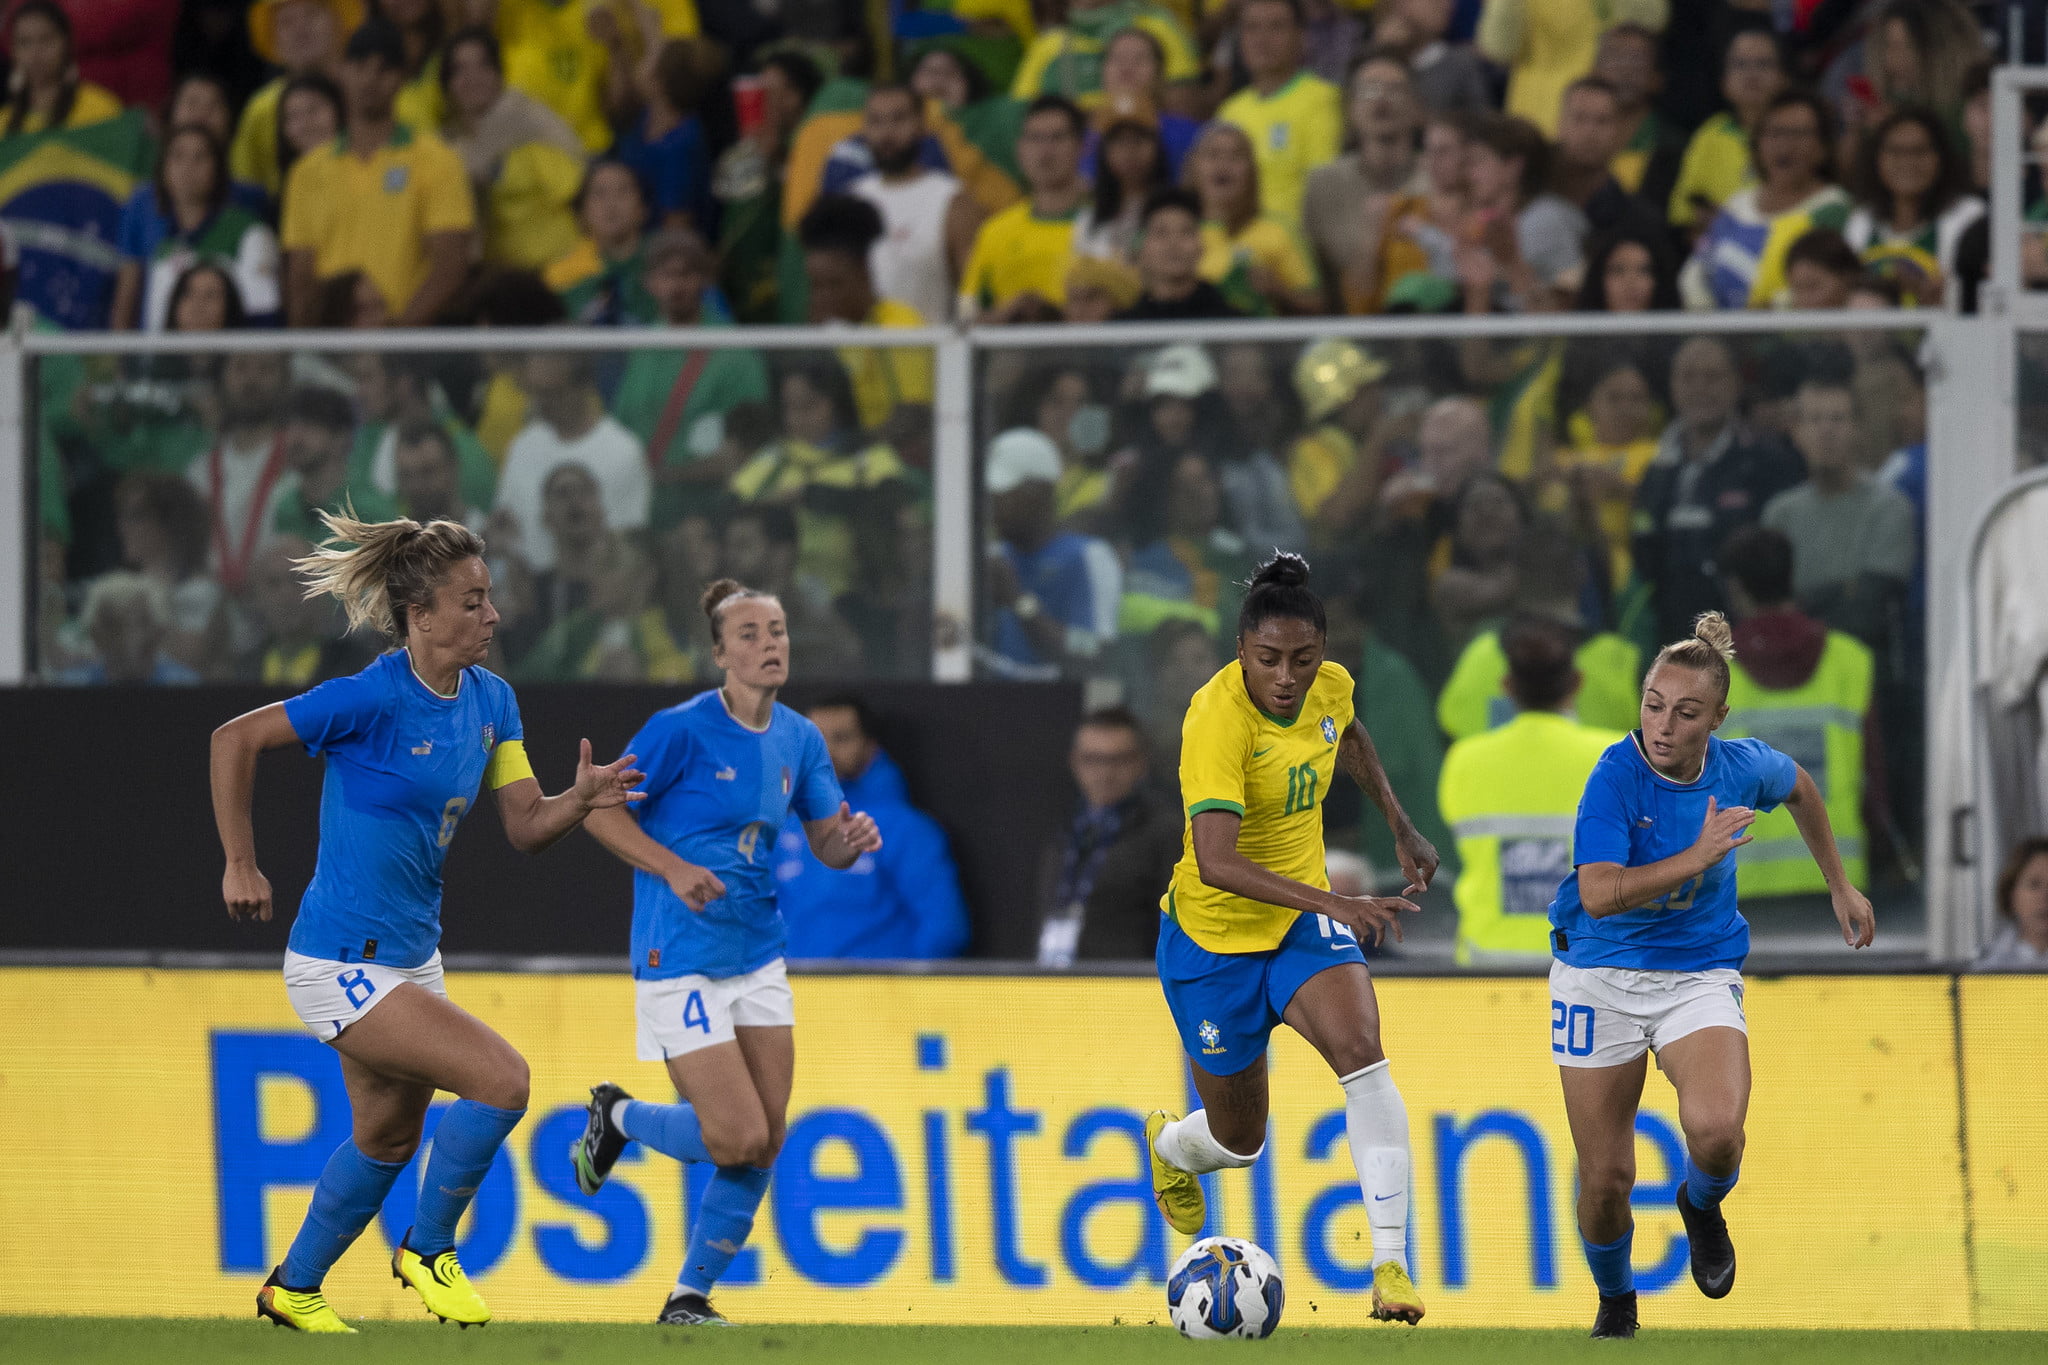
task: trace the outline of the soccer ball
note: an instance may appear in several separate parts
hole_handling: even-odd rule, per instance
[[[1195,1242],[1175,1263],[1168,1278],[1167,1297],[1171,1320],[1181,1333],[1190,1339],[1264,1338],[1272,1334],[1281,1321],[1285,1290],[1276,1263],[1266,1251],[1248,1241],[1227,1237],[1210,1237]]]

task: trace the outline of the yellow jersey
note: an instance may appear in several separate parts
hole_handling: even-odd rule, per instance
[[[1055,218],[1039,218],[1027,198],[988,219],[980,228],[963,274],[960,290],[961,309],[964,317],[1005,305],[1023,293],[1034,292],[1055,305],[1064,305],[1066,276],[1072,253],[1074,219],[1079,211]]]
[[[1327,891],[1322,805],[1334,779],[1339,740],[1354,718],[1352,677],[1342,666],[1326,661],[1291,722],[1265,713],[1250,700],[1239,662],[1231,661],[1194,694],[1184,720],[1180,781],[1187,814],[1184,850],[1161,906],[1197,944],[1214,953],[1269,952],[1281,943],[1300,912],[1214,889],[1202,883],[1193,843],[1193,818],[1204,811],[1228,810],[1242,816],[1237,847],[1248,859],[1268,871]]]
[[[880,427],[900,404],[930,405],[934,396],[933,356],[924,348],[882,348],[863,346],[839,348],[838,354],[848,374],[862,427],[871,431]],[[921,328],[927,323],[913,306],[893,299],[879,299],[865,320],[867,325],[885,328]]]
[[[1271,272],[1282,288],[1295,292],[1316,288],[1319,279],[1308,249],[1296,231],[1285,222],[1261,214],[1233,238],[1221,223],[1211,220],[1202,226],[1203,253],[1199,270],[1202,278],[1213,283],[1221,281],[1240,265],[1262,267]]]
[[[1259,174],[1261,210],[1290,224],[1299,223],[1309,173],[1339,156],[1344,137],[1341,95],[1335,85],[1304,70],[1269,96],[1248,86],[1224,102],[1215,117],[1243,129],[1252,143]]]
[[[502,50],[506,82],[550,107],[564,118],[593,153],[611,145],[614,135],[605,112],[603,94],[611,54],[589,31],[590,15],[608,8],[628,43],[637,48],[638,27],[630,6],[611,0],[496,0],[496,29]],[[650,7],[660,16],[664,39],[696,38],[701,29],[694,0],[652,0]]]
[[[349,148],[347,135],[307,152],[293,166],[284,195],[281,241],[285,251],[312,250],[317,277],[324,280],[350,270],[362,270],[376,284],[394,315],[402,313],[430,273],[425,239],[438,233],[473,230],[475,213],[467,172],[457,154],[433,134],[397,124],[389,141],[364,160]]]

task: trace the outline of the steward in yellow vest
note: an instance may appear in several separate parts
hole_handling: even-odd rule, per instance
[[[1780,532],[1753,526],[1731,536],[1718,558],[1737,619],[1733,628],[1737,657],[1731,668],[1727,718],[1719,732],[1723,738],[1757,737],[1797,761],[1812,777],[1823,799],[1848,879],[1858,890],[1869,887],[1864,811],[1869,765],[1865,735],[1874,695],[1874,656],[1868,647],[1850,635],[1830,629],[1792,604],[1792,546]],[[1827,882],[1807,851],[1787,807],[1759,817],[1748,831],[1752,840],[1735,851],[1738,895],[1745,897],[1826,893]]]
[[[1437,714],[1440,727],[1455,741],[1504,724],[1514,716],[1516,706],[1503,684],[1509,670],[1498,630],[1483,630],[1463,649],[1438,699]],[[1611,631],[1588,635],[1577,645],[1572,658],[1582,680],[1573,707],[1578,718],[1589,725],[1624,732],[1635,728],[1639,710],[1642,663],[1638,647]]]
[[[1572,838],[1578,802],[1600,754],[1623,737],[1622,732],[1582,725],[1569,714],[1581,684],[1572,633],[1556,623],[1528,616],[1510,621],[1497,637],[1506,672],[1505,692],[1519,712],[1505,724],[1456,741],[1444,759],[1439,786],[1439,807],[1457,842],[1461,868],[1453,891],[1459,919],[1455,960],[1465,966],[1522,966],[1547,961],[1550,955],[1548,908],[1560,884],[1573,868]]]

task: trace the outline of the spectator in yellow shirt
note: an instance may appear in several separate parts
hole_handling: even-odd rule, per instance
[[[1044,95],[1060,95],[1090,109],[1102,99],[1106,47],[1120,31],[1136,28],[1150,35],[1159,47],[1165,81],[1172,83],[1169,104],[1186,105],[1191,101],[1202,68],[1196,44],[1178,18],[1167,10],[1136,0],[1071,0],[1063,24],[1040,32],[1027,50],[1015,76],[1010,92],[1015,99],[1028,100]],[[1190,108],[1179,107],[1176,112],[1197,112]]]
[[[235,180],[260,185],[274,200],[283,195],[286,159],[280,157],[280,108],[289,82],[295,77],[319,75],[332,79],[339,76],[339,58],[343,43],[363,19],[362,0],[256,0],[247,18],[253,47],[265,60],[282,68],[282,73],[256,91],[243,108],[230,148],[230,169]]]
[[[581,235],[574,206],[583,182],[585,153],[574,131],[553,110],[505,83],[500,47],[488,28],[463,29],[448,41],[440,72],[446,89],[447,117],[442,130],[469,174],[484,234],[484,258],[488,263],[536,270],[576,249]]]
[[[614,127],[626,124],[638,102],[633,80],[642,30],[641,11],[652,10],[659,16],[661,34],[667,38],[696,37],[700,30],[694,0],[486,0],[495,13],[508,82],[552,108],[570,123],[590,151],[603,151],[613,143]]]
[[[1027,198],[983,222],[963,274],[958,312],[961,319],[994,322],[1055,320],[1064,302],[1065,279],[1073,245],[1074,223],[1090,189],[1079,171],[1086,129],[1085,117],[1073,102],[1057,95],[1043,95],[1032,101],[1024,117],[1018,141],[1018,162],[1027,187]]]
[[[869,254],[885,231],[879,210],[868,200],[849,195],[825,195],[808,210],[798,227],[808,293],[809,322],[816,325],[843,324],[903,328],[922,327],[926,321],[909,303],[877,297]],[[841,347],[838,351],[852,387],[861,427],[907,451],[906,442],[928,445],[934,376],[930,354],[918,348]]]
[[[321,283],[354,270],[371,280],[400,326],[429,324],[462,285],[471,256],[476,215],[461,159],[431,131],[413,129],[394,120],[395,99],[405,77],[402,36],[387,21],[366,21],[349,40],[341,66],[348,121],[342,137],[305,155],[294,167],[286,190],[281,238],[286,252],[286,308],[293,325],[308,326],[317,312]]]
[[[1760,114],[1787,82],[1783,53],[1776,36],[1765,27],[1738,29],[1726,48],[1722,70],[1721,92],[1729,107],[1703,122],[1688,142],[1670,198],[1669,215],[1671,223],[1693,231],[1703,230],[1729,198],[1754,180],[1749,133]]]
[[[1303,315],[1320,313],[1322,302],[1316,273],[1304,243],[1293,228],[1259,209],[1259,171],[1249,137],[1236,125],[1218,122],[1207,126],[1191,153],[1186,178],[1204,206],[1202,277],[1224,289],[1226,296],[1244,295],[1242,302],[1261,312]]]
[[[55,128],[76,128],[110,119],[123,111],[121,100],[106,88],[80,80],[74,58],[72,30],[68,15],[52,0],[29,0],[14,11],[9,22],[9,50],[13,66],[11,96],[0,116],[0,136],[37,133]]]
[[[1291,225],[1299,224],[1309,173],[1338,157],[1344,134],[1340,93],[1334,85],[1304,69],[1301,0],[1244,0],[1240,10],[1238,41],[1240,54],[1251,75],[1251,84],[1222,103],[1216,119],[1239,126],[1250,137],[1258,164],[1262,211]]]
[[[1502,0],[1486,0],[1476,34],[1478,48],[1489,60],[1510,70],[1505,113],[1529,120],[1548,138],[1556,135],[1561,99],[1566,85],[1592,71],[1600,36],[1608,27],[1629,22],[1661,34],[1668,18],[1670,0]]]

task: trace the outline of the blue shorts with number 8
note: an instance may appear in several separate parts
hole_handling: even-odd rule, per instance
[[[793,998],[784,961],[778,958],[757,970],[730,977],[716,978],[693,974],[668,978],[636,980],[636,1053],[642,1061],[662,1061],[735,1039],[736,1027],[794,1026]]]
[[[1218,1076],[1236,1074],[1265,1055],[1270,1037],[1296,992],[1313,976],[1346,962],[1365,963],[1365,957],[1352,930],[1321,915],[1300,914],[1279,946],[1269,951],[1226,954],[1213,952],[1200,946],[1170,917],[1162,920],[1156,954],[1162,988],[1188,1058],[1205,1072]]]

